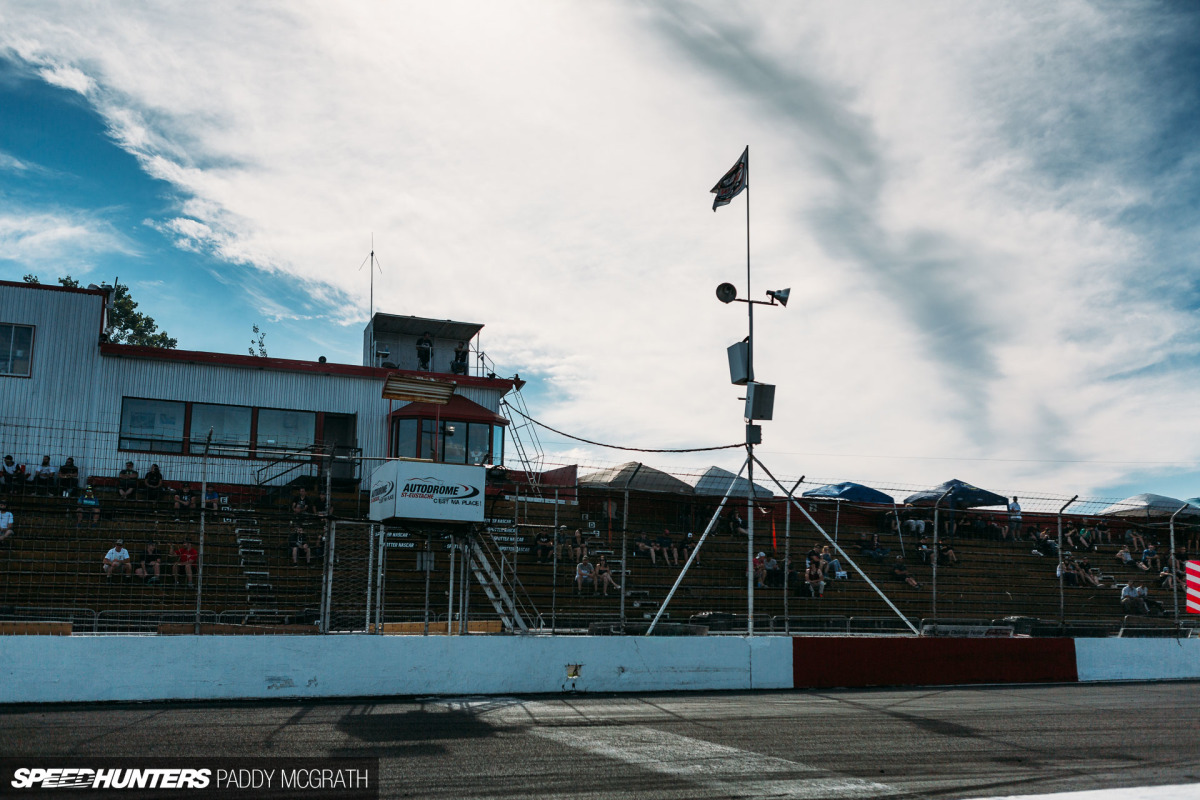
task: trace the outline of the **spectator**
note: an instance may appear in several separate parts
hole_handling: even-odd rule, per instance
[[[1132,528],[1126,530],[1125,535],[1125,543],[1130,546],[1131,551],[1144,550],[1146,547],[1146,539]]]
[[[180,521],[180,509],[194,510],[196,507],[197,499],[195,495],[192,491],[189,483],[184,483],[176,493],[174,499],[175,521]]]
[[[939,554],[939,563],[945,563],[949,566],[958,564],[958,560],[954,551],[949,545],[944,542],[939,542],[938,548]]]
[[[1056,577],[1062,582],[1064,586],[1077,586],[1077,573],[1071,567],[1068,558],[1059,561],[1056,570]]]
[[[111,578],[113,571],[124,571],[127,578],[132,577],[132,568],[129,551],[125,549],[122,539],[117,539],[114,547],[109,550],[104,558],[104,572],[107,578]]]
[[[1079,550],[1081,548],[1076,527],[1073,523],[1068,525],[1067,531],[1063,534],[1063,540],[1069,550]]]
[[[759,552],[752,562],[752,567],[756,586],[761,588],[765,586],[766,564],[766,557],[765,552]]]
[[[99,499],[95,497],[92,487],[88,485],[84,494],[80,499],[77,505],[76,511],[77,521],[76,527],[80,526],[83,520],[84,515],[90,513],[91,515],[91,525],[99,523],[101,512]]]
[[[585,560],[588,554],[588,542],[581,529],[577,528],[574,533],[572,541],[572,546],[573,556],[575,560],[580,561]]]
[[[1121,592],[1121,604],[1126,613],[1141,615],[1145,615],[1149,614],[1149,608],[1146,600],[1147,592],[1145,588],[1139,585],[1136,585],[1131,582],[1124,587]]]
[[[416,351],[419,370],[425,371],[429,371],[432,355],[433,344],[429,332],[425,331],[416,341]]]
[[[300,487],[297,494],[293,499],[291,506],[291,510],[293,517],[293,524],[302,524],[305,517],[312,511],[310,498],[308,498],[306,487]]]
[[[55,481],[56,476],[56,472],[50,462],[50,455],[43,456],[41,464],[28,475],[27,482],[33,482],[35,494],[40,495],[49,495],[51,489]]]
[[[0,487],[6,492],[11,492],[18,488],[22,487],[25,480],[25,469],[24,465],[16,464],[12,455],[6,455],[2,463],[0,463]]]
[[[658,551],[662,553],[665,564],[669,564],[674,563],[675,567],[679,565],[679,560],[678,551],[668,529],[664,529],[662,534],[658,537],[655,543]]]
[[[14,533],[14,528],[15,522],[13,514],[7,507],[7,500],[0,496],[0,542],[6,542]]]
[[[890,549],[881,546],[879,534],[873,534],[868,541],[864,536],[860,541],[860,550],[862,554],[871,557],[877,561],[882,561],[886,556],[890,554]]]
[[[1131,567],[1135,566],[1135,562],[1129,549],[1128,545],[1122,545],[1115,555],[1115,559],[1126,567]]]
[[[826,545],[822,547],[821,558],[825,566],[825,571],[831,580],[835,580],[841,575],[845,573],[839,561],[835,556],[830,546]]]
[[[1099,576],[1093,572],[1089,559],[1085,556],[1075,562],[1075,568],[1081,580],[1081,584],[1097,587],[1101,586],[1101,580]]]
[[[617,584],[612,577],[611,569],[607,563],[605,556],[601,555],[595,570],[596,582],[603,590],[603,596],[608,597],[608,587],[610,586],[616,591],[620,591],[621,587]]]
[[[320,519],[325,528],[328,524],[328,519],[331,512],[331,508],[327,493],[322,489],[318,494],[318,498],[313,504],[313,511]]]
[[[676,544],[678,552],[682,558],[686,563],[690,558],[692,553],[695,549],[695,541],[691,532],[685,534],[681,534]],[[696,566],[701,565],[698,556],[696,560]]]
[[[542,530],[536,537],[535,543],[537,563],[542,564],[551,562],[553,559],[554,546],[552,538],[548,531]]]
[[[147,584],[158,584],[160,580],[162,554],[158,552],[156,542],[150,541],[146,545],[135,571],[137,576],[144,579]]]
[[[1013,496],[1012,500],[1008,505],[1009,534],[1014,541],[1019,541],[1021,537],[1022,525],[1022,517],[1021,508],[1017,497]]]
[[[327,531],[323,529],[319,532],[317,543],[311,547],[311,553],[313,558],[319,562],[323,562],[327,543]]]
[[[933,551],[929,537],[922,536],[918,545],[918,552],[921,557],[922,563],[929,564],[933,556]]]
[[[576,585],[575,594],[577,595],[582,594],[583,588],[586,585],[592,586],[595,594],[595,569],[585,552],[577,566],[575,578]]]
[[[186,574],[188,588],[193,588],[193,571],[198,563],[198,553],[191,544],[190,539],[185,538],[182,544],[175,549],[173,554],[177,560],[172,569],[175,584],[179,584],[179,574],[181,570]]]
[[[895,579],[905,583],[910,587],[916,589],[922,588],[922,585],[909,575],[903,556],[898,556],[895,564],[892,569],[892,574]]]
[[[1165,564],[1160,571],[1158,578],[1158,586],[1163,589],[1174,590],[1177,580],[1175,573],[1170,564]]]
[[[149,470],[142,481],[146,492],[147,501],[155,502],[159,500],[163,484],[163,477],[158,464],[152,464]]]
[[[1097,545],[1102,541],[1108,544],[1112,544],[1111,531],[1106,520],[1100,520],[1095,524],[1096,543]]]
[[[1033,554],[1043,556],[1057,556],[1058,552],[1058,547],[1057,542],[1050,538],[1048,533],[1045,529],[1041,529],[1034,534],[1033,539],[1034,543]]]
[[[640,555],[649,555],[653,565],[657,565],[656,549],[649,540],[648,536],[644,532],[635,539],[635,554]]]
[[[561,561],[568,562],[571,560],[571,540],[566,524],[560,525],[555,534],[555,544],[558,551],[558,557]]]
[[[128,500],[134,497],[136,490],[139,476],[133,462],[129,461],[125,465],[124,469],[119,472],[118,479],[118,495],[120,500]]]
[[[68,457],[63,465],[59,468],[58,475],[59,488],[61,489],[63,498],[73,496],[79,487],[79,471],[72,457]]]
[[[808,587],[810,596],[814,598],[823,598],[823,593],[825,584],[823,572],[818,562],[810,562],[805,573],[805,581]]]
[[[914,509],[906,513],[904,523],[904,530],[909,534],[911,538],[918,538],[926,533],[926,522],[919,511]],[[911,509],[911,505],[907,506]]]
[[[202,507],[215,511],[219,510],[220,502],[220,496],[218,491],[213,486],[208,486],[204,492]]]
[[[1162,562],[1157,550],[1154,542],[1150,542],[1143,552],[1139,567],[1144,570],[1148,571],[1152,568],[1158,570],[1162,568]]]
[[[764,582],[768,587],[777,588],[782,586],[783,582],[783,572],[773,552],[767,558],[764,567]]]
[[[1010,537],[1007,526],[1002,527],[993,519],[989,518],[987,522],[985,535],[989,540],[998,541],[1008,541]]]
[[[454,350],[454,356],[451,365],[451,373],[458,375],[466,375],[468,370],[468,354],[469,350],[465,341],[460,341]]]
[[[293,524],[288,545],[291,555],[293,565],[298,565],[298,555],[302,550],[306,556],[306,563],[311,563],[312,559],[312,551],[307,543],[303,528],[298,522]]]
[[[748,533],[745,522],[738,512],[735,510],[730,512],[728,520],[729,531],[731,535],[739,535],[748,536]]]

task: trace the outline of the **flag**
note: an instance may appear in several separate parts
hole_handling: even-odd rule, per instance
[[[777,550],[776,528],[774,519],[773,517],[771,522],[772,540],[772,548]]]
[[[713,204],[713,212],[719,207],[730,203],[732,199],[748,186],[748,145],[733,167],[725,174],[710,192],[716,194]]]

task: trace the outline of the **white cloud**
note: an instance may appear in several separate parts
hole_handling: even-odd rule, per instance
[[[791,285],[792,303],[756,314],[759,378],[779,384],[776,420],[766,424],[766,451],[785,472],[934,481],[950,477],[1075,491],[1119,479],[1127,466],[1074,461],[1200,460],[1200,445],[1177,435],[1195,421],[1196,378],[1179,370],[1146,382],[1108,379],[1196,349],[1200,334],[1191,316],[1154,291],[1131,291],[1131,281],[1147,272],[1147,236],[1122,224],[1121,213],[1155,199],[1114,157],[1066,175],[1054,171],[1080,133],[1067,112],[1106,113],[1115,148],[1135,149],[1155,129],[1123,54],[1140,36],[1129,14],[1071,2],[1052,6],[837,3],[652,6],[454,3],[437,5],[115,6],[84,19],[69,4],[10,7],[0,43],[96,104],[116,141],[183,198],[176,215],[153,223],[180,246],[307,283],[337,323],[366,320],[367,276],[357,268],[373,231],[384,274],[376,276],[375,307],[401,313],[485,321],[484,347],[502,366],[538,376],[553,404],[534,413],[551,424],[595,439],[660,448],[738,440],[738,389],[728,386],[723,349],[745,334],[744,306],[720,306],[711,291],[723,279],[744,286],[744,200],[712,214],[707,191],[748,142],[752,145],[754,292]],[[304,317],[252,287],[254,303],[273,320]],[[698,466],[708,456],[646,459]],[[1152,268],[1154,280],[1169,280],[1175,264]]]
[[[137,251],[133,243],[115,231],[104,221],[83,213],[71,212],[35,213],[12,209],[8,210],[0,209],[0,259],[24,263],[33,267],[50,266],[57,270],[67,267],[87,269],[94,257],[103,254],[135,255]]]

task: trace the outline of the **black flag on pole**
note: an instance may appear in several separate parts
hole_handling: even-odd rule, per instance
[[[733,167],[725,174],[710,192],[716,194],[713,204],[714,213],[718,207],[729,204],[733,198],[748,186],[748,145]]]

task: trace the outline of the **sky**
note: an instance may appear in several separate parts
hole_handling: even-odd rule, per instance
[[[375,310],[484,323],[481,345],[503,375],[521,374],[529,413],[557,429],[595,441],[651,449],[715,446],[743,440],[742,388],[730,385],[724,349],[747,335],[746,305],[718,303],[714,287],[728,280],[747,298],[790,287],[787,308],[755,307],[755,377],[778,388],[759,454],[776,475],[923,486],[956,477],[997,491],[1117,497],[1147,490],[1183,498],[1200,495],[1200,269],[1200,7],[1183,2],[779,2],[104,3],[0,1],[0,278],[75,276],[86,283],[119,280],[183,349],[246,353],[256,323],[271,356],[359,363],[372,290],[367,253],[376,250]],[[640,454],[585,446],[543,431],[547,462],[606,465],[634,459],[670,469],[739,468],[739,452]],[[714,213],[709,190],[749,145],[750,189]]]

